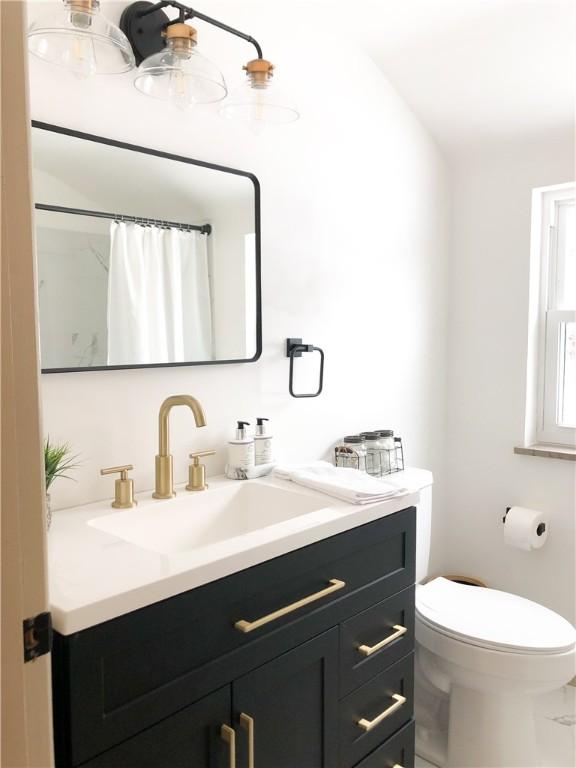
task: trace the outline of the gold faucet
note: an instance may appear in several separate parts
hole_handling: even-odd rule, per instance
[[[186,405],[192,410],[197,428],[206,426],[205,415],[201,405],[195,398],[189,395],[175,395],[169,397],[162,403],[159,413],[159,453],[155,458],[155,474],[156,478],[154,498],[161,499],[172,498],[175,494],[173,487],[173,457],[169,453],[169,415],[173,406]]]

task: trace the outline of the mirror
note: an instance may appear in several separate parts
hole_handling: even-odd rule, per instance
[[[257,360],[261,352],[259,185],[256,177],[249,173],[39,123],[33,122],[32,143],[41,358],[44,373],[143,367],[248,362]]]

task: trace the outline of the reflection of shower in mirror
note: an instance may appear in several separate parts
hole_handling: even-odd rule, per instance
[[[33,136],[35,216],[39,295],[41,359],[43,372],[166,365],[182,365],[257,360],[261,349],[259,195],[258,182],[251,174],[142,150],[128,145],[113,143],[36,123]]]

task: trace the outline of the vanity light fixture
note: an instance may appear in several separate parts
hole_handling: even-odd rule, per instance
[[[32,54],[47,62],[65,67],[81,77],[85,77],[95,74],[118,74],[130,71],[135,65],[134,55],[128,40],[122,31],[99,13],[99,0],[64,0],[62,8],[55,13],[39,19],[31,24],[28,33],[29,49]]]
[[[28,31],[29,51],[45,61],[68,68],[80,76],[124,73],[139,65],[134,81],[135,87],[143,94],[171,102],[183,108],[198,104],[206,104],[223,101],[220,111],[221,116],[247,121],[258,127],[267,123],[288,123],[299,119],[298,109],[273,81],[274,65],[263,57],[261,46],[253,37],[175,0],[162,0],[156,3],[139,0],[125,7],[118,28],[99,13],[99,0],[63,0],[63,8],[55,14],[32,23]],[[197,30],[185,22],[196,18],[244,40],[255,46],[257,56],[243,67],[246,73],[244,84],[225,101],[227,90],[224,78],[218,67],[197,51]],[[172,8],[178,11],[178,19],[169,19],[163,8]]]
[[[139,68],[134,83],[137,89],[148,95],[169,100],[180,106],[209,103],[223,100],[227,93],[223,76],[215,65],[196,51],[197,33],[186,21],[196,18],[252,43],[258,56],[245,65],[246,81],[229,99],[223,102],[220,112],[224,117],[246,120],[257,124],[290,122],[299,118],[299,112],[289,99],[280,93],[272,81],[274,65],[263,57],[261,46],[254,38],[228,25],[174,0],[162,0],[157,3],[138,1],[127,7],[121,17],[120,26],[132,45]],[[168,7],[176,9],[179,14],[177,20],[170,20],[163,10]]]

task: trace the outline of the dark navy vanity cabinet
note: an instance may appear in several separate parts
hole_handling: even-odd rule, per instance
[[[404,510],[70,636],[55,635],[53,661],[56,764],[59,768],[233,768],[412,768],[414,759],[413,684],[415,544],[415,507]]]

